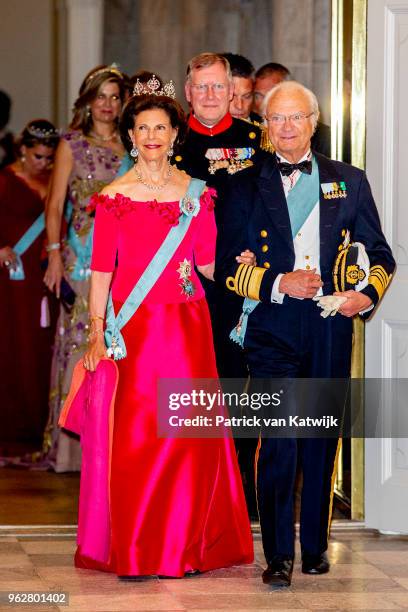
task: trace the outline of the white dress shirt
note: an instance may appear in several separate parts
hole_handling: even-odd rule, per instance
[[[315,273],[320,275],[320,209],[318,200],[312,211],[296,235],[293,240],[295,259],[293,270],[301,269],[308,270],[316,269]],[[301,171],[295,170],[291,175],[287,176],[281,175],[285,195],[286,197],[297,182],[301,175]],[[272,302],[282,304],[285,294],[278,291],[279,287],[280,281],[284,274],[280,273],[276,278],[273,285],[271,298]],[[299,161],[311,160],[311,151],[309,150]],[[291,163],[281,155],[277,154],[278,160],[282,162]],[[316,295],[318,296],[323,295],[321,286]]]

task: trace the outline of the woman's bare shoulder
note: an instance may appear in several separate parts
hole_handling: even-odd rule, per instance
[[[121,176],[116,178],[110,183],[103,188],[100,193],[103,195],[113,196],[119,192],[123,192],[130,183],[131,185],[131,169],[128,172]]]

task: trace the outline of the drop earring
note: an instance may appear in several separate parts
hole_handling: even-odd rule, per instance
[[[173,143],[171,143],[170,147],[167,154],[169,159],[173,156],[174,152],[173,147]]]
[[[131,157],[133,158],[135,163],[136,163],[138,158],[139,152],[136,146],[133,143],[133,146],[130,152]]]

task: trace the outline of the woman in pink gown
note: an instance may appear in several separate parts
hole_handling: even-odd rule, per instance
[[[103,326],[110,285],[115,314],[121,308],[171,230],[181,223],[183,211],[195,207],[190,225],[139,307],[121,331],[127,356],[117,361],[119,379],[115,402],[110,477],[110,520],[111,542],[107,562],[102,562],[83,552],[80,541],[75,560],[77,566],[114,572],[121,576],[159,575],[181,577],[188,573],[253,562],[252,537],[232,438],[204,439],[169,439],[157,437],[157,383],[160,378],[217,378],[208,307],[193,264],[207,277],[212,278],[215,250],[214,193],[202,183],[171,166],[169,161],[185,127],[183,111],[176,101],[167,95],[149,94],[146,89],[128,101],[121,120],[122,141],[138,163],[128,173],[114,181],[91,201],[96,209],[90,301],[90,346],[84,358],[84,367],[92,372],[106,355]]]

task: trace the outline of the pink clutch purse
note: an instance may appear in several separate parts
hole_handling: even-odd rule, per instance
[[[82,457],[79,510],[77,542],[82,555],[104,563],[109,562],[111,534],[110,521],[110,475],[114,409],[114,405],[119,374],[117,365],[113,360],[105,358],[99,363],[95,372],[86,371],[81,360],[75,366],[70,389],[59,419],[60,426],[79,435],[81,439]]]

